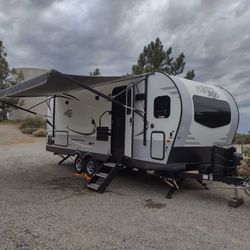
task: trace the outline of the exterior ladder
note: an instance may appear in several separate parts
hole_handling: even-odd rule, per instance
[[[118,173],[119,171],[122,167],[122,165],[118,163],[108,162],[104,162],[97,170],[96,172],[89,181],[86,185],[86,187],[94,191],[99,193],[103,193],[106,189],[107,187]]]

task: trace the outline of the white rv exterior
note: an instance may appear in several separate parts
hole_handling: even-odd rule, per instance
[[[125,159],[127,166],[149,169],[172,171],[180,163],[186,165],[209,162],[212,145],[230,145],[238,126],[239,118],[238,108],[232,96],[222,88],[159,73],[147,76],[147,81],[142,81],[131,88],[131,80],[110,84],[106,84],[93,88],[110,97],[125,89],[123,103],[126,107],[118,107],[118,116],[114,110],[117,105],[85,89],[70,92],[71,98],[67,99],[58,97],[50,100],[50,108],[47,112],[54,127],[48,126],[48,134],[49,142],[46,149],[58,154],[75,155],[78,151],[82,154],[90,153],[95,157],[103,160],[108,156],[118,152],[119,156]],[[98,126],[107,127],[112,131],[107,141],[97,140],[97,130]],[[138,109],[142,115],[133,111]],[[124,126],[118,124],[124,122]]]
[[[85,172],[92,177],[85,186],[100,193],[104,192],[106,188],[121,168],[136,168],[142,170],[153,170],[165,179],[172,186],[166,197],[171,198],[174,191],[178,189],[178,185],[184,178],[194,178],[205,187],[203,180],[216,180],[249,190],[249,178],[236,175],[236,169],[243,157],[236,153],[236,149],[231,145],[239,123],[239,113],[235,100],[225,89],[160,73],[152,73],[136,76],[132,75],[112,77],[102,77],[71,75],[64,74],[52,69],[47,73],[25,82],[4,90],[0,91],[0,97],[48,97],[45,101],[48,107],[47,119],[48,123],[47,150],[64,157],[60,164],[70,156],[76,156],[75,163],[75,168],[78,173]],[[26,109],[14,105],[15,107],[34,114],[32,108]],[[6,101],[0,99],[1,103]]]

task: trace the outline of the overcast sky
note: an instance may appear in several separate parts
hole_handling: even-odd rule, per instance
[[[87,74],[99,66],[103,75],[117,75],[131,72],[131,67],[137,60],[138,55],[144,46],[157,37],[161,39],[166,49],[172,45],[175,55],[183,51],[186,56],[186,70],[195,68],[196,80],[204,82],[223,86],[234,95],[240,107],[241,120],[239,130],[245,132],[250,130],[250,1],[246,0],[133,0],[64,0],[0,0],[0,40],[3,40],[8,56],[8,60],[11,67],[35,67],[48,69],[53,68],[66,73]]]

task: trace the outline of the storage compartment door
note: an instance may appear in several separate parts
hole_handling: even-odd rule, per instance
[[[152,159],[161,160],[163,160],[165,157],[165,133],[162,131],[152,131],[151,135],[150,148],[150,154]]]
[[[55,146],[59,146],[66,147],[68,146],[68,131],[55,131]]]

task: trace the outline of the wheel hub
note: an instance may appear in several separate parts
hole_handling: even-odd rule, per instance
[[[78,159],[76,162],[76,168],[79,172],[80,171],[82,170],[82,166],[81,159]]]
[[[94,173],[94,169],[95,167],[93,161],[89,161],[87,164],[87,172],[92,175]]]

